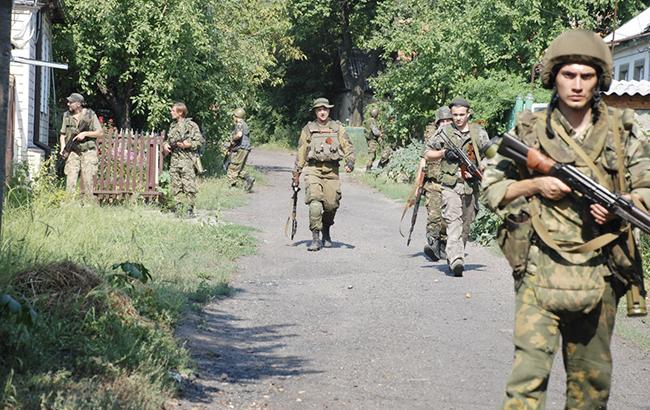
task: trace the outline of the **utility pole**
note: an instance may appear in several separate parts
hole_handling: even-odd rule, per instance
[[[8,100],[9,78],[9,70],[11,55],[11,19],[13,0],[0,0],[0,239],[2,231],[2,222],[4,198],[4,189],[6,177],[5,172],[5,167],[7,143],[8,138],[7,133]]]

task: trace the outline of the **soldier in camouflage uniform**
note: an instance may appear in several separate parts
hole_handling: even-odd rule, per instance
[[[173,120],[168,132],[168,140],[163,145],[163,150],[166,155],[171,153],[170,169],[172,194],[175,201],[175,210],[178,215],[193,217],[197,190],[197,174],[196,163],[199,158],[198,153],[200,148],[205,142],[198,125],[189,118],[186,118],[188,111],[186,105],[181,102],[177,102],[170,108],[170,113]]]
[[[479,182],[463,169],[460,165],[460,161],[452,150],[448,149],[442,134],[453,144],[460,149],[464,150],[470,158],[475,157],[475,165],[479,168],[481,161],[481,154],[490,144],[489,138],[485,130],[477,124],[468,122],[472,113],[468,102],[462,98],[455,98],[449,106],[453,119],[452,125],[440,128],[428,142],[423,157],[428,161],[440,161],[440,170],[437,176],[433,177],[434,181],[442,186],[442,215],[447,231],[447,242],[445,250],[449,269],[457,277],[462,277],[464,269],[464,258],[465,246],[469,236],[469,230],[478,209]]]
[[[488,206],[505,219],[498,236],[499,242],[513,269],[516,297],[514,336],[515,353],[512,372],[507,384],[503,409],[531,409],[544,408],[549,377],[555,353],[561,345],[566,372],[566,409],[603,409],[607,407],[612,373],[611,340],[619,297],[625,293],[624,271],[639,262],[625,255],[633,255],[625,238],[605,245],[585,246],[593,239],[607,232],[620,239],[630,233],[603,207],[572,194],[568,186],[554,177],[535,174],[499,154],[489,161],[483,182],[483,197]],[[648,206],[650,202],[650,150],[646,140],[635,129],[632,110],[621,111],[607,106],[601,101],[600,92],[609,88],[612,78],[612,57],[607,45],[593,31],[571,30],[562,34],[551,43],[545,54],[541,76],[544,87],[554,89],[547,112],[536,113],[524,112],[518,119],[514,132],[518,139],[560,163],[571,164],[610,190],[630,194]]]
[[[94,203],[94,179],[98,169],[98,159],[95,139],[103,135],[104,131],[97,116],[91,109],[84,107],[84,97],[77,93],[72,93],[67,99],[68,111],[64,113],[60,135],[60,155],[64,155],[65,151],[70,151],[65,162],[64,172],[66,176],[66,192],[73,195],[76,190],[77,181],[80,173],[83,183],[85,199]],[[66,150],[68,144],[75,144],[71,146]]]
[[[343,159],[345,163],[345,171],[349,173],[353,171],[355,160],[353,147],[343,125],[339,122],[330,119],[329,114],[332,106],[326,98],[319,98],[313,101],[312,109],[316,116],[316,121],[310,122],[301,130],[292,181],[293,186],[298,186],[301,172],[305,171],[305,202],[309,207],[309,227],[312,233],[312,240],[308,247],[308,251],[317,251],[323,247],[332,247],[330,229],[333,224],[336,212],[340,204],[341,192],[339,173],[339,162]],[[320,236],[322,230],[322,243]]]
[[[431,260],[436,261],[442,258],[446,257],[444,250],[446,246],[446,227],[443,222],[442,217],[442,204],[441,185],[436,181],[440,170],[440,160],[435,160],[427,161],[422,157],[422,167],[425,174],[424,183],[424,188],[426,195],[425,204],[427,211],[426,244],[424,248],[424,252]],[[425,144],[429,142],[434,136],[438,129],[452,124],[452,116],[449,107],[443,106],[437,110],[435,122],[430,124],[426,127],[424,136]]]
[[[243,184],[245,191],[251,192],[255,179],[247,174],[244,170],[248,156],[252,147],[250,142],[249,129],[245,121],[246,112],[241,108],[237,108],[233,114],[234,128],[231,134],[231,138],[229,142],[229,148],[230,162],[227,169],[227,179],[230,186],[235,187],[240,180]]]
[[[366,132],[366,137],[368,148],[368,162],[366,166],[366,172],[370,171],[379,149],[379,141],[382,136],[382,132],[379,127],[377,121],[377,117],[379,113],[379,109],[373,108],[370,113],[370,118],[365,122],[364,127]]]

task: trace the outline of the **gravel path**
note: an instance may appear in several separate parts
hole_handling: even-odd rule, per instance
[[[450,277],[445,264],[430,263],[422,254],[425,215],[420,215],[410,248],[397,231],[402,205],[365,186],[343,177],[343,199],[332,232],[335,247],[314,253],[305,251],[309,238],[307,210],[300,192],[297,235],[293,243],[283,236],[284,223],[289,212],[291,155],[284,152],[255,150],[250,162],[267,174],[268,185],[256,187],[251,205],[224,213],[227,220],[255,227],[260,244],[258,254],[241,259],[232,286],[237,290],[233,296],[208,305],[203,313],[191,318],[179,329],[179,336],[186,339],[198,365],[197,378],[185,384],[182,397],[173,408],[300,409],[494,409],[499,406],[512,361],[513,290],[507,262],[493,251],[469,244],[464,278]],[[617,336],[614,341],[614,378],[610,409],[650,409],[650,353]],[[564,379],[561,356],[557,356],[549,389],[548,409],[563,409]]]

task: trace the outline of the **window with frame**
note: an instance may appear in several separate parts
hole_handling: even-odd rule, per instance
[[[642,60],[636,60],[634,63],[633,79],[639,81],[644,80],[645,74],[645,60],[641,59]]]
[[[619,71],[618,78],[619,81],[627,81],[628,79],[629,68],[629,64],[624,64],[619,67]]]

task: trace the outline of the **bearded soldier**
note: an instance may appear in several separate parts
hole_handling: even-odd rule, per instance
[[[366,137],[368,148],[368,162],[366,166],[366,172],[370,171],[379,149],[379,141],[382,136],[382,132],[378,126],[377,119],[379,112],[378,108],[373,108],[370,112],[370,118],[365,122],[364,126],[366,133]]]
[[[245,120],[246,115],[245,110],[241,108],[237,108],[233,114],[233,120],[234,126],[229,143],[229,148],[230,161],[227,170],[227,179],[230,186],[235,187],[239,181],[243,182],[243,187],[246,192],[251,192],[255,179],[247,174],[244,170],[248,156],[252,148],[250,141],[249,128]]]
[[[424,248],[424,252],[431,260],[437,261],[443,257],[446,243],[446,228],[442,220],[442,203],[441,186],[437,181],[440,170],[440,159],[436,160],[426,161],[423,157],[421,165],[425,174],[424,183],[424,189],[426,193],[425,205],[427,210],[426,243]],[[424,138],[426,143],[432,139],[437,131],[442,127],[449,126],[452,122],[452,117],[450,109],[446,106],[442,106],[437,110],[435,122],[426,126]]]
[[[345,170],[348,174],[353,171],[355,160],[353,147],[343,125],[339,122],[332,120],[329,116],[332,106],[326,98],[318,98],[311,104],[317,120],[310,122],[301,130],[292,181],[293,186],[298,186],[301,172],[305,171],[305,202],[309,207],[309,227],[312,233],[312,240],[308,247],[308,251],[317,251],[323,247],[332,247],[330,229],[333,224],[336,212],[340,204],[341,192],[339,173],[339,164],[340,160],[345,160]],[[320,235],[322,230],[322,243]]]
[[[79,175],[80,173],[82,178],[85,198],[94,203],[94,179],[98,169],[98,159],[95,139],[102,136],[104,131],[97,116],[91,109],[84,107],[84,97],[77,93],[72,93],[67,99],[68,112],[64,113],[60,135],[60,155],[66,157],[64,171],[66,178],[66,192],[72,195],[75,191]]]
[[[441,127],[427,145],[423,156],[426,161],[440,161],[440,171],[433,181],[441,185],[442,203],[442,215],[447,231],[447,243],[445,249],[449,270],[457,277],[462,277],[464,269],[464,262],[465,246],[469,236],[469,230],[478,209],[479,180],[468,172],[461,165],[460,159],[449,147],[449,143],[464,151],[477,168],[481,161],[481,154],[490,144],[489,138],[485,130],[477,124],[469,122],[472,112],[468,101],[463,98],[455,98],[449,106],[453,119],[452,125]]]
[[[174,196],[176,213],[180,216],[194,216],[194,209],[197,190],[197,172],[195,164],[198,158],[198,151],[205,141],[197,124],[190,119],[186,118],[188,111],[186,105],[181,102],[175,102],[169,110],[173,121],[168,131],[168,141],[163,144],[164,155],[171,153],[170,170],[172,195]]]
[[[487,205],[506,220],[499,232],[499,241],[513,269],[515,288],[514,364],[507,386],[503,407],[509,409],[544,408],[549,375],[560,338],[566,373],[566,409],[606,409],[609,396],[612,372],[611,341],[619,298],[627,289],[626,272],[632,267],[640,268],[632,234],[628,227],[601,205],[590,203],[557,178],[538,174],[498,154],[489,162],[483,182],[483,194]],[[590,31],[570,30],[557,37],[546,50],[541,76],[544,87],[554,91],[546,112],[537,113],[523,112],[514,128],[515,138],[561,164],[569,164],[613,192],[626,193],[638,203],[650,205],[650,148],[645,139],[636,132],[631,109],[622,111],[607,106],[600,98],[601,91],[608,89],[612,80],[612,57],[609,49],[599,36]],[[606,236],[616,238],[613,242],[598,242]]]

